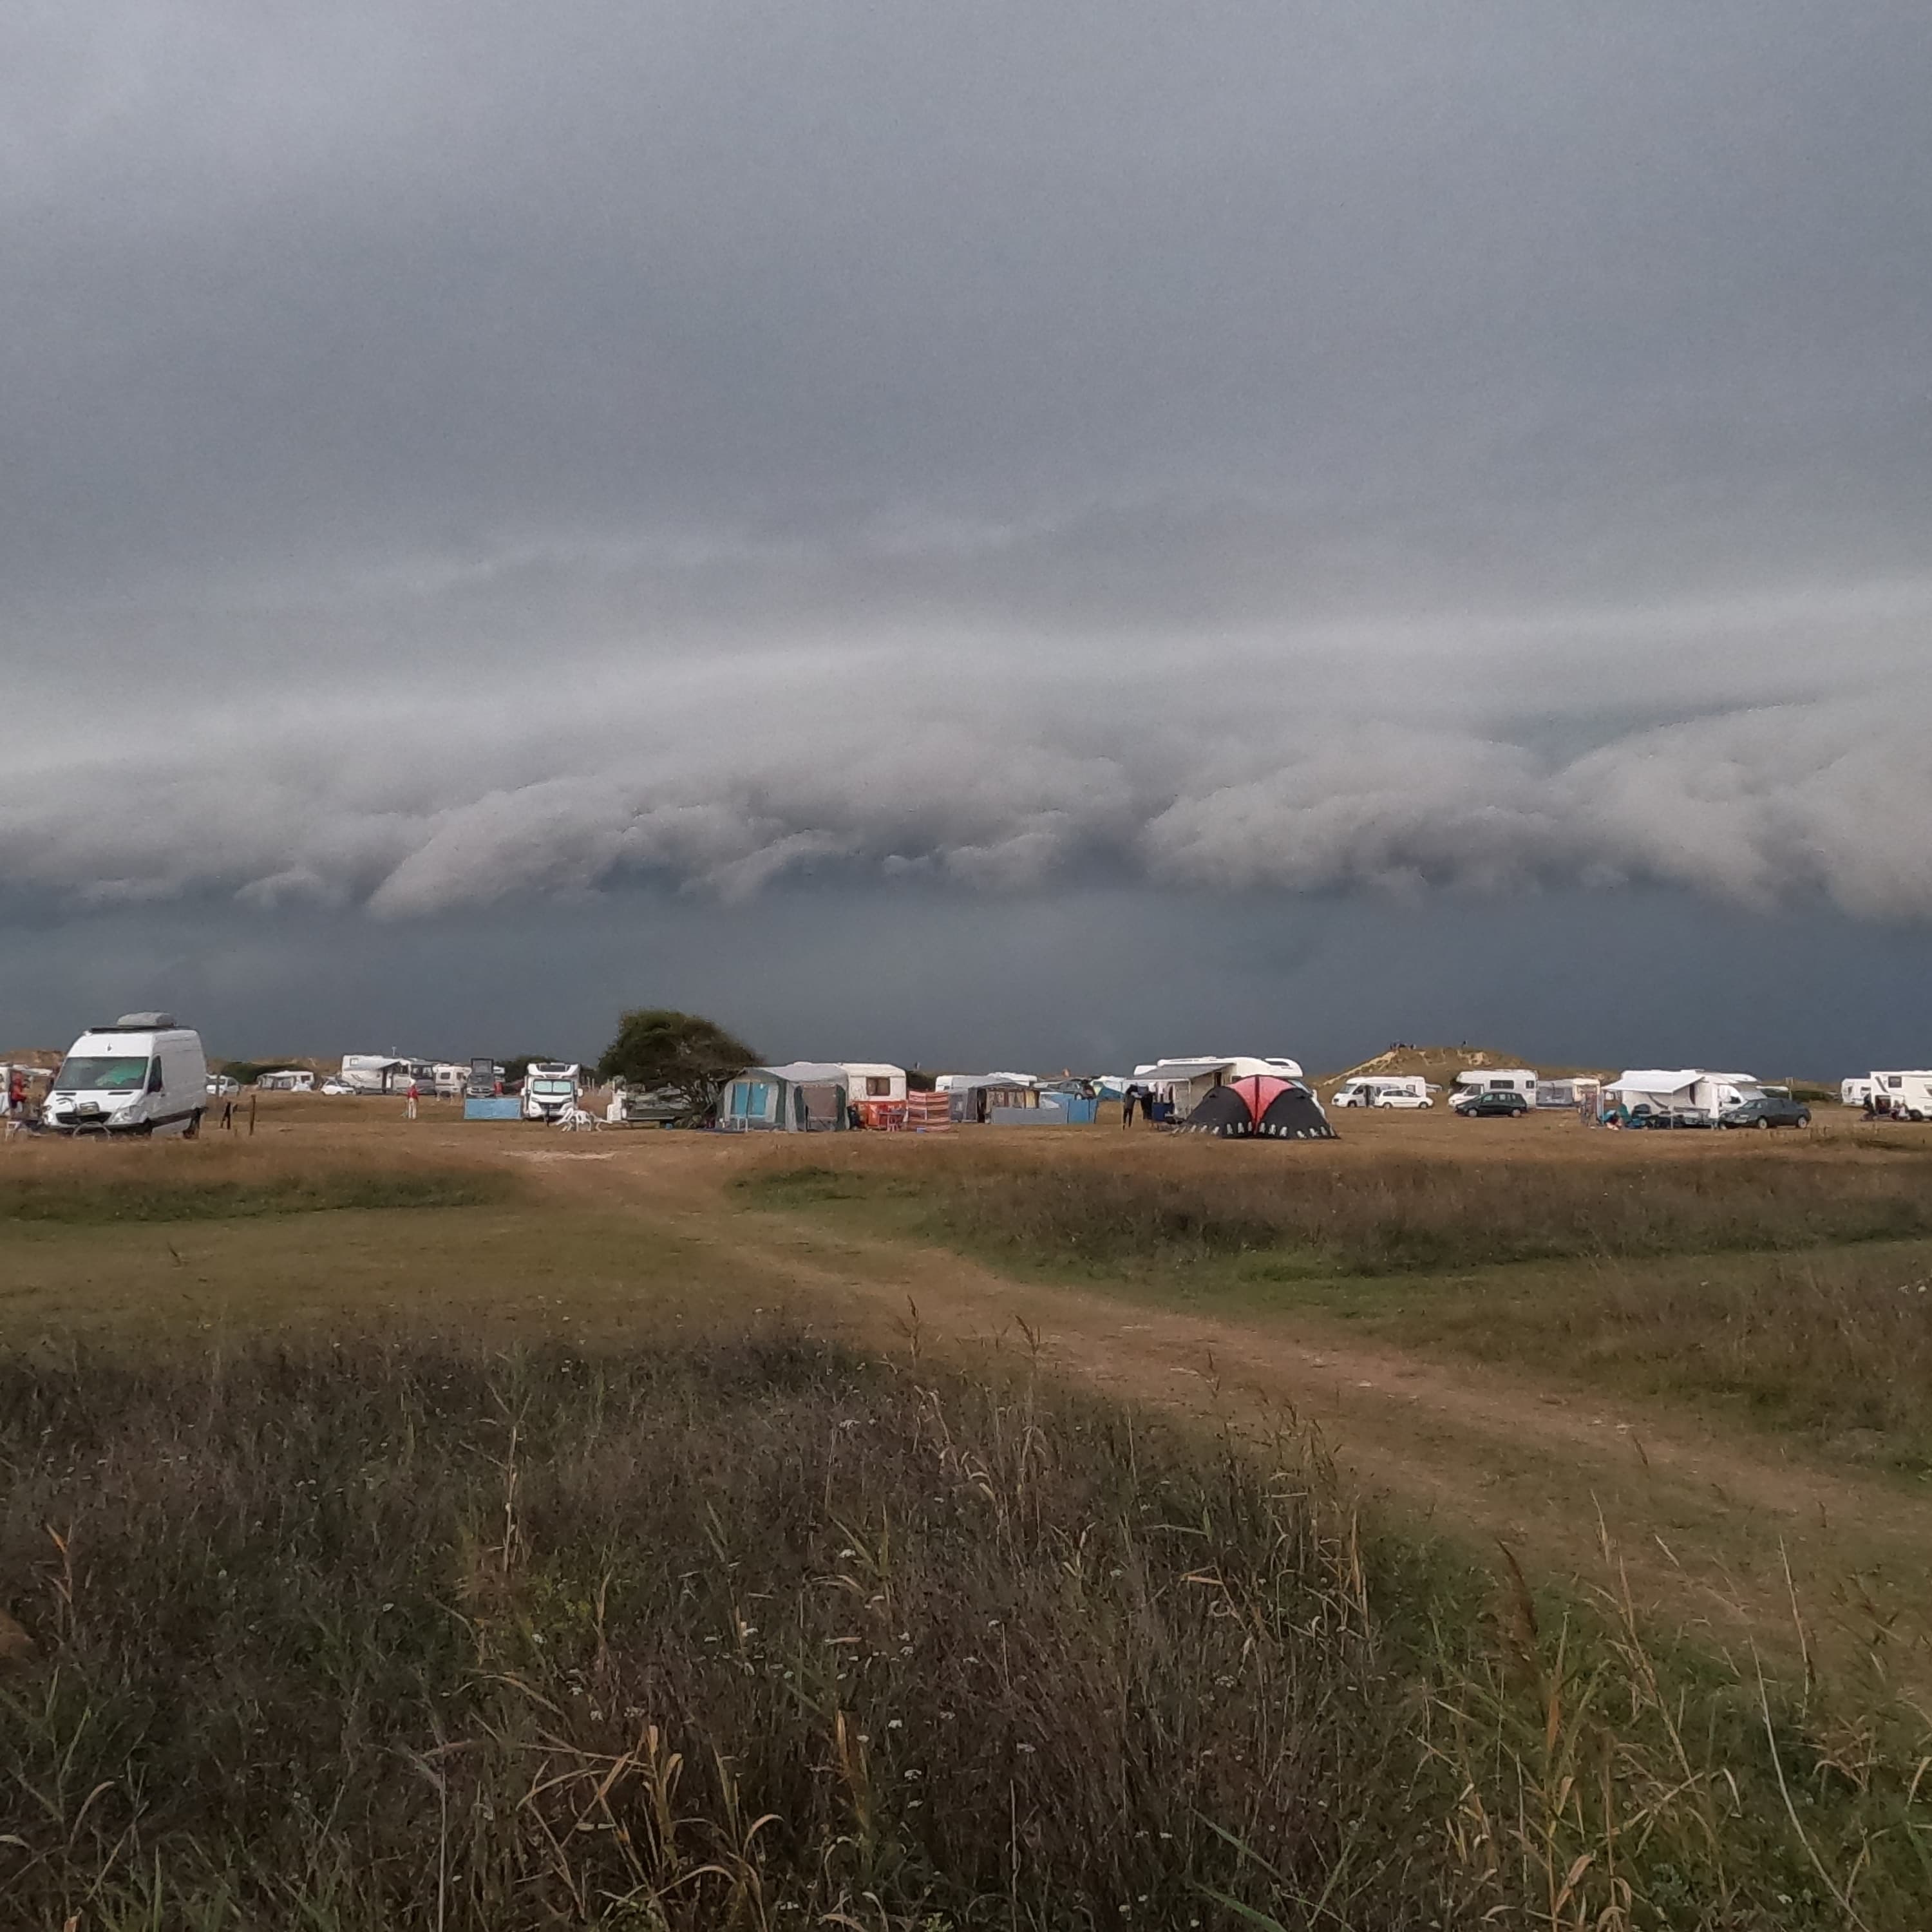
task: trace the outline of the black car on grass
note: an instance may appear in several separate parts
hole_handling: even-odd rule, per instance
[[[1789,1096],[1766,1094],[1745,1101],[1719,1114],[1718,1124],[1725,1129],[1742,1128],[1809,1127],[1811,1117],[1808,1105]]]

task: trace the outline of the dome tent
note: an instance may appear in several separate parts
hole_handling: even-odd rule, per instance
[[[1180,1131],[1202,1133],[1220,1138],[1330,1138],[1336,1137],[1313,1092],[1301,1083],[1275,1076],[1246,1076],[1212,1088],[1178,1127]]]

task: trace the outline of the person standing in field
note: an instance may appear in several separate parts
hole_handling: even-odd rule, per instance
[[[1134,1084],[1129,1084],[1124,1090],[1122,1124],[1124,1130],[1132,1125],[1139,1090]]]
[[[406,1107],[406,1118],[414,1121],[418,1117],[418,1084],[412,1079],[407,1089]]]

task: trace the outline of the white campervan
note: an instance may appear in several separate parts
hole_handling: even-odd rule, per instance
[[[1870,1076],[1874,1104],[1894,1118],[1915,1121],[1932,1120],[1932,1070],[1874,1071]]]
[[[201,1040],[195,1030],[177,1026],[172,1015],[152,1012],[124,1015],[113,1024],[88,1030],[71,1047],[56,1077],[43,1112],[43,1124],[57,1132],[118,1135],[193,1135],[197,1132],[208,1097],[208,1071]]]
[[[521,1114],[525,1119],[555,1121],[577,1108],[580,1093],[580,1066],[573,1064],[537,1062],[527,1067],[523,1085]]]
[[[1840,1103],[1845,1106],[1864,1108],[1870,1105],[1876,1089],[1871,1076],[1850,1077],[1842,1080],[1840,1086]]]
[[[1340,1108],[1428,1108],[1433,1105],[1426,1080],[1420,1076],[1356,1076],[1346,1079],[1331,1096],[1330,1105]]]

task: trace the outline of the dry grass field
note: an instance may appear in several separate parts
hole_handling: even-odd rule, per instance
[[[1932,1132],[1827,1123],[1807,1136],[1591,1133],[1569,1117],[1343,1116],[1335,1144],[1237,1145],[1106,1128],[800,1140],[463,1125],[452,1109],[290,1096],[263,1103],[256,1134],[128,1148],[9,1142],[0,1156],[0,1876],[46,1925],[1020,1924],[1920,1926],[1932,1891],[1926,1611],[1932,1570]]]

